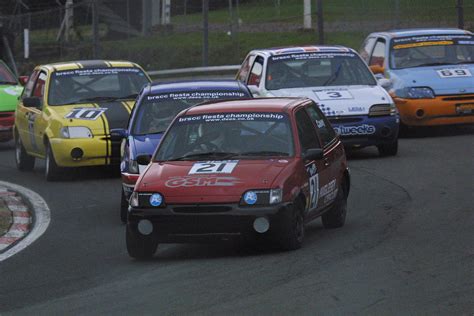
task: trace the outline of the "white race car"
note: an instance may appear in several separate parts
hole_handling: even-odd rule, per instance
[[[247,84],[254,97],[306,97],[314,100],[332,124],[335,130],[339,133],[344,144],[349,147],[362,147],[376,145],[381,156],[396,155],[398,147],[399,116],[391,97],[378,82],[370,70],[357,53],[352,49],[340,46],[306,46],[296,47],[254,50],[247,55],[237,75],[237,79]]]

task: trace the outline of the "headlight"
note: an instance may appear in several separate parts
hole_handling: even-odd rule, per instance
[[[369,111],[369,115],[370,117],[377,116],[387,116],[391,115],[392,116],[396,115],[397,111],[395,105],[393,104],[376,104],[371,107]]]
[[[135,160],[130,159],[129,162],[128,168],[129,173],[138,174],[139,174],[139,167],[137,161]]]
[[[164,207],[164,198],[162,194],[156,192],[152,193],[141,193],[143,192],[137,193],[139,192],[134,191],[131,196],[129,201],[130,205],[131,206],[136,208],[141,207],[147,208],[158,207]]]
[[[270,190],[250,190],[245,192],[241,199],[240,204],[248,206],[258,205],[279,204],[282,200],[282,189],[272,189]]]
[[[64,138],[92,138],[93,134],[89,128],[81,126],[65,126],[60,129],[60,135]]]
[[[413,87],[407,89],[406,97],[412,99],[417,99],[432,98],[436,97],[432,89],[428,87]]]

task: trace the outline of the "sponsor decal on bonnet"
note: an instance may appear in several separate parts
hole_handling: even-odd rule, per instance
[[[364,124],[356,126],[333,126],[336,132],[341,135],[344,136],[365,135],[370,135],[375,133],[376,131],[376,127],[372,125]]]

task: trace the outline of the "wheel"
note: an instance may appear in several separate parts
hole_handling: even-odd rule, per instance
[[[280,245],[283,250],[295,250],[301,248],[303,242],[304,236],[304,229],[303,206],[300,201],[296,201],[293,205],[293,207],[288,211],[287,218],[283,221],[280,233]]]
[[[59,179],[60,175],[61,168],[57,165],[55,160],[54,157],[51,146],[48,142],[46,145],[46,153],[45,172],[45,176],[47,181],[54,181]]]
[[[16,134],[15,141],[15,159],[16,165],[18,170],[23,171],[28,171],[33,169],[34,167],[35,162],[35,158],[27,154],[27,153],[21,141],[21,139],[18,134],[17,136]]]
[[[386,144],[382,144],[377,146],[379,153],[379,155],[383,157],[388,156],[393,156],[397,154],[398,150],[398,139],[394,141],[394,142]]]
[[[344,226],[347,212],[347,195],[342,185],[340,185],[338,189],[337,196],[333,206],[332,205],[331,209],[322,215],[322,222],[324,227],[328,229],[331,228],[338,228]]]
[[[140,260],[144,260],[152,258],[157,249],[158,243],[153,239],[152,235],[145,236],[141,235],[137,232],[133,232],[129,225],[127,225],[126,232],[126,244],[127,250],[129,255],[134,258]]]
[[[124,190],[122,188],[121,197],[120,214],[120,218],[123,224],[127,222],[127,216],[129,203],[125,196]]]

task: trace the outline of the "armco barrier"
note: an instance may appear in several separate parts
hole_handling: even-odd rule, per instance
[[[171,78],[176,79],[174,78],[192,77],[193,75],[197,75],[200,77],[208,77],[217,76],[220,78],[224,77],[233,78],[240,67],[240,65],[224,65],[220,66],[196,67],[175,69],[161,70],[156,70],[148,71],[148,73],[152,78],[163,79]]]

